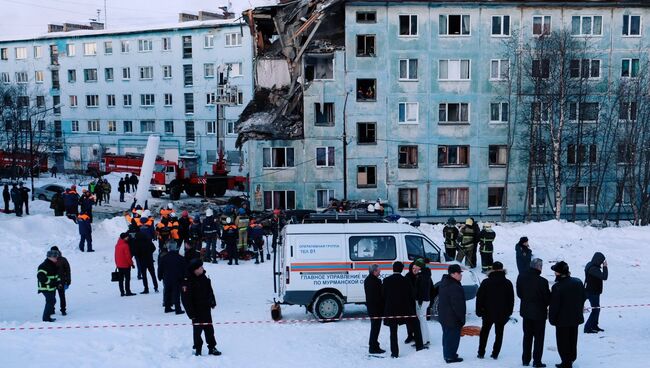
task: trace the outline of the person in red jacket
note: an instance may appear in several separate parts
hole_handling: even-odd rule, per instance
[[[130,287],[130,276],[131,270],[134,266],[128,242],[129,237],[128,233],[121,233],[115,247],[115,263],[119,273],[120,274],[119,285],[121,296],[132,296],[137,294],[132,293]]]

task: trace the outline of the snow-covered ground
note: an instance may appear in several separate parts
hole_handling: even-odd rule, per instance
[[[418,353],[409,346],[401,345],[401,359],[367,357],[369,323],[365,321],[343,321],[334,323],[276,324],[272,323],[216,325],[217,346],[224,354],[220,357],[192,357],[192,336],[190,326],[53,330],[0,331],[1,367],[188,367],[282,367],[293,366],[326,367],[342,366],[357,367],[420,367],[445,366],[441,351],[441,332],[436,322],[430,322],[432,348]],[[47,202],[35,201],[30,206],[32,215],[21,218],[0,213],[0,327],[36,327],[45,325],[40,321],[44,300],[36,291],[36,270],[51,245],[58,245],[72,266],[72,284],[67,292],[68,316],[60,316],[57,303],[57,322],[46,326],[73,326],[145,323],[188,323],[187,315],[163,314],[162,294],[139,295],[128,298],[120,298],[117,284],[110,282],[110,272],[114,270],[113,251],[118,234],[127,228],[122,217],[98,221],[93,225],[94,253],[82,253],[77,249],[78,239],[76,224],[62,217],[54,218]],[[520,236],[528,236],[534,253],[545,260],[544,275],[552,282],[550,264],[557,260],[567,260],[574,275],[584,279],[583,267],[595,251],[601,251],[607,256],[610,272],[602,300],[603,306],[649,303],[650,267],[645,250],[650,242],[650,228],[631,227],[598,229],[551,221],[531,224],[508,224],[494,227],[497,234],[495,260],[502,261],[511,272],[510,279],[514,281],[516,272],[514,246]],[[595,335],[580,334],[576,367],[595,367],[615,364],[621,367],[647,367],[650,359],[650,307],[603,309],[600,324],[607,332]],[[223,263],[205,266],[215,289],[218,306],[213,312],[215,322],[269,320],[273,292],[271,264],[254,265],[252,261],[231,267]],[[457,367],[515,367],[521,364],[521,322],[507,324],[503,348],[498,361],[476,359],[478,337],[462,337],[459,354],[467,360]],[[544,360],[550,366],[559,362],[553,327],[547,326]],[[284,306],[284,319],[314,319],[303,308]],[[441,226],[424,225],[423,229],[437,243],[442,244]],[[366,312],[363,306],[349,306],[345,316],[361,316]],[[382,347],[389,349],[388,330],[383,327],[380,337]],[[142,285],[132,272],[132,290],[142,292]],[[481,325],[476,316],[470,314],[468,324]],[[404,339],[405,329],[400,329],[400,340]],[[470,300],[467,311],[475,310]]]

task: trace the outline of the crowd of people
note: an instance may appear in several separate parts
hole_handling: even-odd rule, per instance
[[[29,215],[29,203],[30,189],[25,186],[21,182],[17,184],[15,182],[10,189],[9,184],[5,184],[3,190],[4,209],[3,213],[7,214],[14,212],[16,216],[20,217],[24,214]],[[14,204],[13,205],[13,209],[10,209],[10,203]]]

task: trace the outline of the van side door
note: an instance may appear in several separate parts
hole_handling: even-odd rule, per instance
[[[349,275],[348,284],[348,302],[355,303],[365,303],[365,295],[364,282],[369,273],[369,267],[373,264],[378,264],[382,272],[381,278],[392,274],[392,264],[397,258],[397,239],[395,235],[391,234],[352,234],[347,237],[348,258],[351,264],[352,268]]]

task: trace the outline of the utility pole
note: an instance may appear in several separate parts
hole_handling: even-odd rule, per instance
[[[104,0],[104,29],[106,29],[108,28],[107,19],[107,9],[106,0]],[[98,16],[98,20],[99,22],[99,18]]]
[[[343,199],[346,200],[347,198],[347,133],[346,135],[347,128],[346,113],[347,103],[349,92],[346,93],[344,104],[343,115],[343,132],[342,136],[343,152]]]

